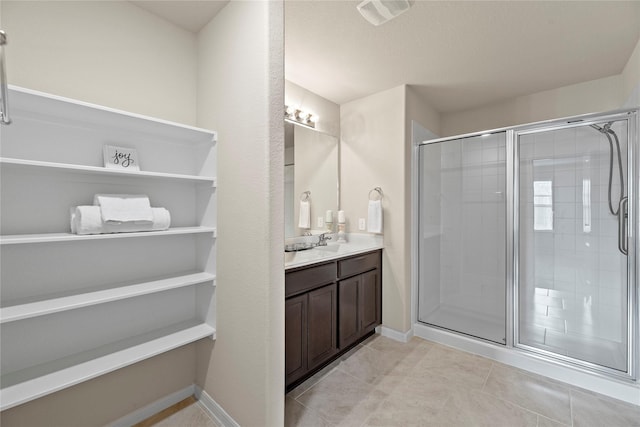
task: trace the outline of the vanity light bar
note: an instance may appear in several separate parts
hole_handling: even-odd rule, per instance
[[[301,124],[308,127],[314,128],[318,118],[317,116],[306,111],[301,110],[297,108],[285,105],[285,119],[295,123]]]

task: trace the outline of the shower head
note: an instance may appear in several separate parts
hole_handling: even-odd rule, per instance
[[[615,131],[611,130],[612,123],[614,122],[608,122],[602,126],[594,125],[596,124],[591,124],[590,127],[591,127],[602,133],[612,133]]]

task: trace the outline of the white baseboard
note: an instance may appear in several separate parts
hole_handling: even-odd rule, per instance
[[[381,335],[400,342],[406,343],[410,340],[413,335],[413,328],[406,332],[399,332],[393,329],[384,326],[380,326],[379,332]]]
[[[146,419],[162,411],[191,396],[195,396],[202,408],[208,412],[216,424],[226,427],[240,427],[238,423],[213,399],[206,392],[194,384],[183,389],[155,401],[109,424],[108,427],[129,427]]]
[[[225,427],[241,427],[218,403],[202,389],[196,385],[194,385],[195,391],[195,395],[202,407],[208,411],[216,423]]]
[[[110,427],[128,427],[144,420],[181,401],[195,394],[196,394],[196,385],[192,385],[155,401],[109,424]]]

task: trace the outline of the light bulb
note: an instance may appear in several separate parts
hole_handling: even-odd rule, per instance
[[[315,115],[310,115],[309,117],[309,121],[315,123],[317,123],[318,117]]]
[[[299,111],[298,114],[298,118],[302,120],[302,121],[306,121],[310,114],[304,111]]]

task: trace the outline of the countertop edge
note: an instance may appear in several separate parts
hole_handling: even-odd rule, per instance
[[[311,260],[285,262],[285,271],[296,268],[309,266],[339,259],[351,256],[373,251],[377,250],[384,249],[383,245],[374,245],[365,247],[361,246],[352,250],[339,253],[327,253],[315,259]],[[310,251],[314,251],[311,248]]]

